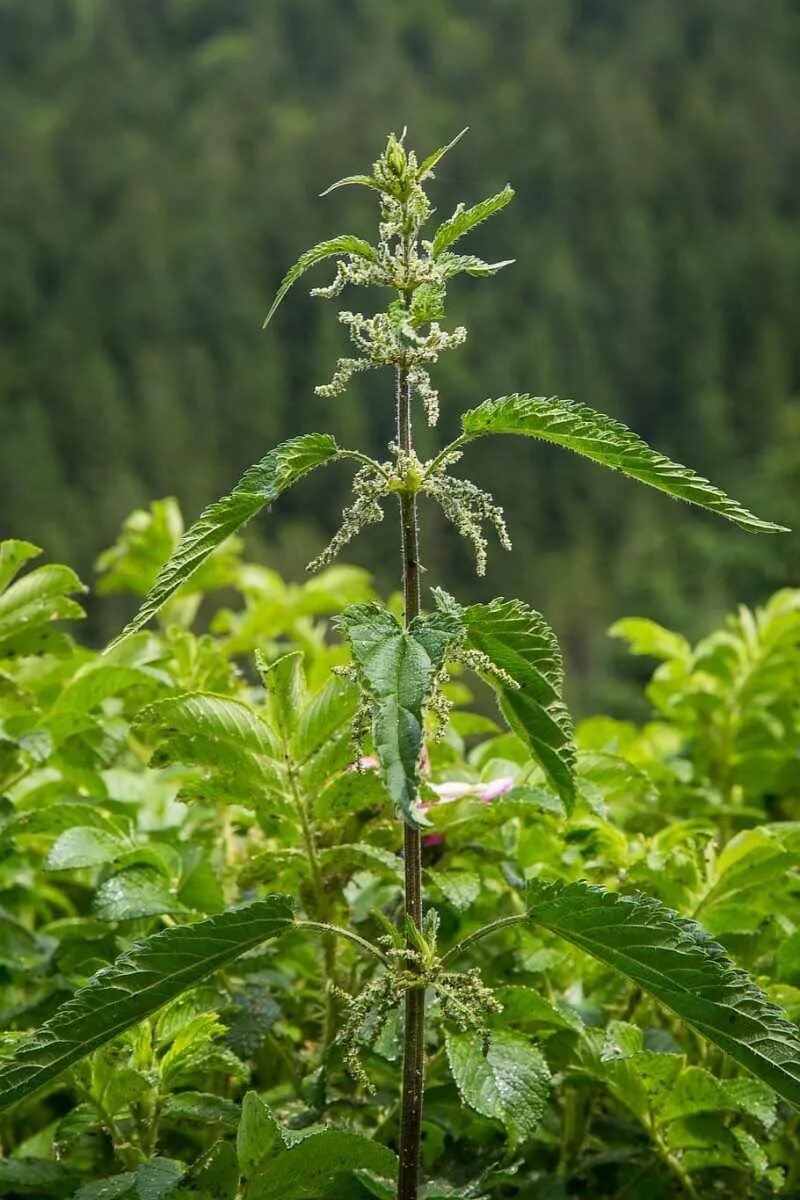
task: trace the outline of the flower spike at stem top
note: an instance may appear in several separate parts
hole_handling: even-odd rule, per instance
[[[510,187],[466,210],[461,204],[427,242],[420,235],[434,212],[422,184],[434,178],[434,168],[466,132],[465,128],[450,143],[418,163],[416,154],[404,146],[405,131],[400,138],[390,135],[384,153],[374,164],[372,174],[347,176],[326,190],[351,184],[365,186],[378,194],[380,209],[379,238],[377,248],[347,235],[319,245],[302,257],[285,278],[280,295],[309,266],[335,254],[336,241],[342,246],[331,284],[313,288],[311,294],[321,298],[335,298],[349,285],[391,288],[397,295],[385,311],[369,316],[343,309],[339,315],[358,353],[340,358],[331,381],[316,388],[317,394],[330,398],[343,394],[354,375],[386,365],[401,372],[412,399],[421,401],[429,425],[436,425],[439,413],[438,393],[429,374],[442,352],[462,345],[468,333],[462,325],[450,331],[443,328],[447,284],[456,274],[491,275],[509,263],[488,263],[474,255],[454,254],[449,248],[466,233],[507,204],[514,194]]]

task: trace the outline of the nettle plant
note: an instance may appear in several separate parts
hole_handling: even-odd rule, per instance
[[[647,995],[793,1105],[800,1106],[800,1031],[699,926],[643,893],[630,894],[528,868],[524,876],[507,870],[495,897],[498,918],[446,945],[447,901],[463,910],[456,874],[441,878],[436,906],[424,903],[422,858],[439,798],[427,781],[429,756],[447,730],[454,672],[474,671],[493,689],[510,732],[525,745],[537,802],[515,797],[533,839],[537,819],[570,815],[577,793],[571,720],[562,700],[562,662],[555,636],[544,618],[520,599],[464,605],[436,586],[423,608],[420,503],[432,500],[472,545],[479,574],[485,572],[488,526],[510,548],[502,510],[488,493],[454,472],[470,444],[490,435],[522,435],[560,446],[758,533],[782,528],[761,520],[699,475],[656,452],[620,423],[573,401],[517,393],[485,401],[461,416],[462,434],[425,462],[414,451],[413,417],[436,424],[440,401],[430,373],[441,354],[464,343],[466,330],[444,328],[446,289],[456,276],[490,277],[505,266],[456,249],[463,238],[513,199],[510,187],[468,209],[462,204],[426,237],[434,213],[424,187],[459,137],[421,162],[393,135],[370,175],[351,176],[332,186],[361,185],[375,193],[381,210],[377,245],[346,234],[305,252],[282,281],[266,322],[303,272],[327,258],[337,259],[334,281],[311,294],[332,298],[351,285],[388,290],[390,304],[376,315],[340,312],[355,348],[318,392],[338,396],[356,373],[387,368],[393,373],[396,434],[383,462],[339,445],[331,434],[307,434],[284,442],[251,467],[232,491],[209,506],[181,538],[138,611],[109,652],[124,663],[124,647],[232,534],[312,470],[340,461],[359,465],[341,527],[310,569],[322,568],[367,524],[382,520],[388,503],[399,511],[403,616],[376,602],[349,604],[335,619],[350,656],[321,687],[309,690],[301,651],[257,659],[265,700],[260,709],[207,693],[158,699],[141,714],[141,727],[161,731],[160,763],[195,761],[208,766],[220,794],[246,805],[257,791],[277,820],[292,813],[302,845],[285,853],[304,859],[295,899],[279,894],[247,898],[206,919],[168,927],[132,946],[22,1042],[0,1071],[3,1107],[18,1101],[192,989],[220,968],[273,940],[307,933],[321,939],[324,1013],[316,1071],[349,1070],[364,1106],[373,1087],[365,1051],[393,1030],[402,1045],[399,1121],[390,1108],[366,1136],[350,1128],[325,1128],[314,1150],[276,1120],[254,1092],[245,1099],[239,1131],[239,1167],[208,1162],[196,1195],[228,1195],[242,1172],[247,1197],[335,1195],[328,1186],[339,1173],[356,1170],[361,1188],[379,1197],[478,1195],[490,1176],[461,1191],[420,1179],[426,1055],[434,1037],[464,1101],[485,1117],[500,1119],[518,1147],[542,1114],[550,1075],[542,1054],[513,1035],[537,994],[517,987],[505,1024],[490,972],[469,964],[472,946],[513,926],[548,931],[627,978],[637,1001]],[[394,863],[402,829],[403,905],[393,920],[376,888],[370,913],[381,935],[372,940],[334,922],[340,910],[326,873],[329,860]],[[322,846],[309,798],[320,791],[327,814],[347,815],[363,779],[374,806],[374,823],[387,843]],[[240,877],[256,887],[277,852],[268,845]],[[336,958],[345,943],[361,957],[345,977]],[[694,1189],[676,1153],[669,1163],[689,1193]],[[388,822],[387,794],[400,824]]]

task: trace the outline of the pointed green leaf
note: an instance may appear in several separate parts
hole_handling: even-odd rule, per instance
[[[294,650],[283,655],[271,663],[267,662],[263,655],[256,651],[256,662],[267,696],[267,707],[270,725],[276,732],[285,747],[289,746],[301,712],[305,705],[307,692],[302,651]]]
[[[374,603],[349,606],[335,621],[347,638],[360,682],[373,707],[372,734],[384,784],[407,823],[418,826],[423,823],[416,807],[419,783],[419,760],[422,748],[423,709],[432,692],[436,675],[444,661],[448,648],[461,631],[457,619],[445,613],[416,618],[406,631],[389,611]]]
[[[516,434],[533,437],[561,446],[684,501],[714,512],[751,531],[787,531],[784,527],[758,518],[703,477],[654,450],[622,423],[575,402],[554,397],[536,397],[525,394],[515,394],[488,401],[462,415],[462,424],[465,441],[489,434]]]
[[[445,271],[447,279],[462,272],[475,277],[492,276],[505,267],[513,264],[516,260],[505,260],[489,263],[474,255],[463,255],[445,252],[438,258],[438,266]]]
[[[732,964],[722,947],[708,936],[695,922],[682,918],[655,899],[638,894],[624,897],[584,882],[545,884],[537,882],[528,888],[529,914],[534,923],[550,930],[621,973],[658,1000],[796,1107],[800,1107],[800,1032],[747,975]]]
[[[451,141],[444,146],[439,148],[424,159],[420,165],[417,172],[417,179],[421,181],[430,175],[441,159],[452,149],[456,146],[468,131],[469,127],[464,127]]]
[[[498,1120],[504,1125],[511,1140],[516,1143],[524,1141],[534,1133],[545,1111],[550,1087],[550,1071],[540,1050],[527,1039],[516,1034],[501,1031],[492,1033],[488,1053],[484,1055],[481,1036],[474,1033],[446,1033],[447,1057],[453,1077],[463,1101],[482,1115]]]
[[[152,618],[182,583],[192,575],[216,547],[309,471],[333,460],[340,453],[335,441],[330,435],[308,434],[284,442],[247,470],[232,492],[208,506],[195,524],[184,533],[173,555],[161,569],[154,584],[136,615],[109,647],[141,628]]]
[[[554,633],[541,615],[520,601],[499,599],[462,608],[443,592],[435,589],[434,596],[441,609],[456,614],[465,632],[464,645],[484,655],[503,675],[483,672],[483,677],[496,693],[501,711],[511,728],[528,746],[569,812],[575,802],[573,724],[562,701],[563,667],[560,650]]]
[[[307,1135],[297,1144],[279,1154],[269,1162],[269,1170],[259,1174],[248,1182],[247,1195],[249,1200],[306,1200],[321,1193],[321,1189],[339,1174],[359,1169],[370,1170],[382,1175],[394,1176],[397,1168],[397,1158],[387,1147],[360,1134],[344,1130],[327,1129]]]
[[[332,239],[321,242],[304,252],[283,278],[261,328],[266,328],[278,307],[293,284],[311,267],[327,258],[335,256],[350,255],[376,262],[378,261],[378,254],[374,247],[363,239],[353,235],[340,235]],[[331,187],[340,186],[345,183],[366,183],[368,177],[359,176],[340,181]]]
[[[75,573],[69,568],[60,564],[47,564],[34,569],[10,584],[5,591],[0,590],[0,657],[12,653],[33,654],[44,648],[49,624],[57,620],[82,618],[85,614],[82,608],[70,595],[87,591]],[[7,549],[4,558],[0,557],[0,573],[9,581],[24,563],[34,556],[30,544],[23,542],[5,542],[1,545]]]
[[[23,565],[27,562],[41,554],[41,549],[32,543],[17,539],[10,539],[0,542],[0,593],[4,590],[15,577]]]
[[[458,205],[452,216],[437,229],[432,242],[432,254],[435,259],[451,245],[471,230],[507,205],[514,196],[514,189],[507,185],[500,193],[486,199],[467,209],[462,205]]]
[[[102,970],[20,1046],[12,1057],[0,1061],[0,1112],[54,1079],[64,1070],[244,953],[277,936],[292,923],[292,907],[287,897],[271,896],[196,923],[169,928],[133,945],[109,967]]]
[[[281,1127],[271,1108],[262,1100],[255,1091],[249,1091],[244,1096],[237,1133],[237,1156],[241,1173],[246,1177],[253,1176],[265,1160],[285,1148],[285,1144]]]
[[[320,197],[325,197],[334,190],[344,186],[358,185],[367,187],[374,190],[383,191],[383,189],[378,181],[371,176],[363,174],[354,174],[337,180],[320,193]]]
[[[197,692],[153,702],[141,711],[136,722],[137,728],[143,731],[163,730],[173,733],[186,734],[195,738],[205,738],[240,751],[269,756],[279,753],[279,747],[270,730],[260,718],[257,711],[243,701],[213,693]]]

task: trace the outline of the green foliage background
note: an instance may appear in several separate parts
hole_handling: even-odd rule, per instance
[[[373,452],[391,436],[391,376],[372,375],[336,404],[313,397],[345,341],[332,312],[299,293],[262,336],[259,324],[277,282],[298,251],[335,227],[365,234],[375,222],[370,198],[347,188],[321,201],[316,194],[333,179],[370,161],[388,129],[409,126],[415,145],[434,148],[469,123],[470,136],[442,167],[435,193],[441,214],[513,182],[518,198],[475,249],[519,260],[499,281],[456,291],[452,314],[471,328],[467,348],[439,369],[446,434],[462,409],[503,391],[557,392],[621,417],[662,450],[710,475],[765,517],[795,525],[800,468],[797,388],[800,282],[796,68],[800,20],[792,0],[709,0],[664,4],[634,0],[404,0],[36,0],[0,0],[0,535],[28,536],[85,572],[132,506],[173,493],[189,515],[231,485],[246,464],[288,435],[319,427]],[[427,510],[424,558],[465,600],[502,592],[522,597],[551,615],[570,662],[580,708],[628,703],[608,682],[608,645],[600,633],[620,611],[642,611],[696,635],[737,599],[751,600],[788,581],[798,540],[755,539],[534,446],[500,443],[485,455],[484,476],[510,511],[516,555],[494,555],[486,585],[473,582],[468,554]],[[332,531],[347,479],[327,473],[287,499],[269,561],[294,577]],[[395,585],[394,539],[378,528],[359,547],[384,589]],[[96,637],[112,631],[112,607],[93,617]]]

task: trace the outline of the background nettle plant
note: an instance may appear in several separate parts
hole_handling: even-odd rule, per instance
[[[330,299],[351,285],[389,289],[390,303],[377,314],[339,313],[355,348],[317,393],[335,398],[356,372],[388,367],[394,374],[395,435],[382,462],[316,432],[293,438],[270,451],[184,533],[164,505],[133,518],[103,562],[107,586],[146,592],[138,613],[103,656],[74,660],[48,623],[77,614],[78,580],[64,568],[39,568],[12,582],[34,547],[4,542],[0,562],[0,654],[24,664],[2,674],[9,715],[2,728],[15,856],[46,841],[46,869],[74,873],[76,898],[100,868],[89,920],[74,899],[35,936],[8,917],[19,951],[36,964],[65,920],[76,943],[97,938],[96,975],[60,956],[55,967],[74,996],[43,992],[43,1025],[17,1038],[0,1070],[2,1107],[69,1084],[81,1102],[58,1122],[59,1144],[102,1130],[116,1166],[77,1196],[307,1198],[365,1195],[399,1199],[525,1195],[538,1179],[561,1197],[620,1134],[592,1127],[591,1089],[612,1097],[642,1129],[622,1151],[615,1194],[698,1194],[692,1173],[714,1167],[773,1191],[784,1183],[778,1150],[769,1158],[750,1127],[776,1123],[776,1098],[800,1108],[800,1031],[710,934],[737,941],[756,967],[747,921],[737,927],[721,898],[747,894],[756,873],[800,862],[794,830],[764,826],[755,842],[741,821],[768,766],[773,797],[785,796],[792,702],[776,701],[774,678],[797,670],[798,596],[783,593],[758,617],[746,613],[719,644],[701,651],[647,621],[621,622],[615,632],[663,662],[651,690],[667,721],[644,732],[590,723],[578,740],[563,700],[562,656],[547,621],[520,599],[464,604],[435,585],[423,609],[420,502],[432,500],[471,544],[479,575],[487,568],[487,525],[511,548],[502,509],[487,492],[452,472],[470,443],[491,434],[520,434],[560,446],[754,531],[776,530],[699,475],[654,451],[624,425],[573,401],[513,393],[464,412],[459,436],[426,462],[414,452],[413,416],[435,426],[441,401],[430,374],[440,354],[465,342],[465,328],[445,329],[447,285],[458,276],[489,277],[505,267],[454,247],[514,197],[510,186],[429,229],[435,214],[424,187],[462,135],[421,161],[393,134],[371,173],[337,181],[375,191],[381,211],[377,244],[344,234],[309,249],[283,279],[264,324],[307,268],[335,258],[334,282],[312,293]],[[323,574],[293,593],[262,568],[241,566],[232,534],[312,470],[339,461],[357,463],[353,500],[329,546],[310,566]],[[379,604],[362,574],[328,564],[393,499],[399,507],[402,604]],[[505,1144],[476,1152],[472,1179],[456,1156],[449,1181],[422,1180],[423,1166],[446,1165],[445,1139],[485,1141],[482,1122],[504,1129]],[[195,1121],[224,1133],[198,1157],[160,1155],[161,1138]],[[203,638],[187,631],[205,590],[235,585],[245,609],[220,612]],[[241,1103],[195,1084],[216,1072],[242,1084],[250,1057],[271,1082],[267,1099],[250,1090]],[[493,689],[507,732],[463,706],[467,670]],[[717,805],[732,842],[715,859],[703,821]],[[434,1093],[454,1084],[465,1109],[433,1100],[434,1122],[422,1111],[427,1069]],[[103,921],[121,922],[125,951],[111,963],[103,947]],[[253,651],[260,682],[248,684],[231,660]],[[698,758],[688,773],[672,764],[684,733]],[[696,1066],[677,1053],[686,1034],[704,1047]],[[38,801],[68,787],[74,798],[48,814]],[[76,1162],[57,1172],[56,1195],[71,1194]],[[605,1029],[586,996],[620,1008]],[[570,948],[594,960],[584,988]],[[610,804],[629,817],[631,843],[609,814]],[[670,1014],[634,1023],[654,1000]],[[318,618],[326,613],[343,640],[332,644]],[[546,1114],[558,1088],[561,1133]],[[481,943],[491,934],[500,948],[488,961]],[[157,614],[164,624],[159,638],[143,628]],[[403,1058],[398,1107],[392,1064]],[[156,574],[155,561],[165,541],[172,551]],[[132,819],[132,800],[146,800],[141,821]]]

